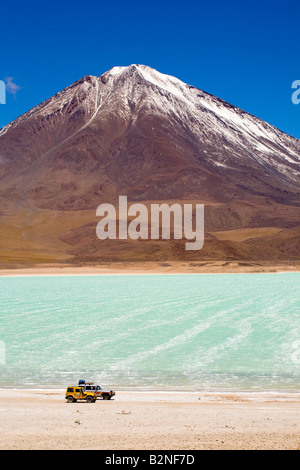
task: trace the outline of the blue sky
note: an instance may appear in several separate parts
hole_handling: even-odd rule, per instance
[[[1,43],[0,80],[8,80],[7,104],[0,106],[0,128],[4,125],[85,75],[100,75],[114,66],[136,63],[151,66],[163,73],[173,75],[187,83],[213,94],[263,119],[295,137],[300,138],[300,106],[292,103],[292,82],[300,79],[300,4],[294,0],[228,1],[139,1],[58,1],[44,2],[15,0],[0,5],[0,35]]]

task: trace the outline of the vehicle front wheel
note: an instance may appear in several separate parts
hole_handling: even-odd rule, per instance
[[[89,397],[86,397],[86,401],[89,403],[94,403],[95,402],[95,398],[94,400],[91,396],[87,396]]]
[[[111,397],[107,394],[103,394],[103,399],[105,400],[109,400]]]

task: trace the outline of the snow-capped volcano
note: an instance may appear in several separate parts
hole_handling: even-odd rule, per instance
[[[131,201],[195,200],[208,204],[207,217],[207,228],[211,231],[267,226],[289,228],[300,225],[295,212],[300,202],[300,141],[282,132],[273,126],[222,100],[170,76],[143,65],[132,65],[113,68],[99,77],[87,75],[0,130],[0,201],[2,214],[10,215],[19,210],[28,211],[32,214],[39,210],[60,211],[94,211],[100,202],[115,202],[120,194],[126,194]],[[218,209],[226,205],[226,215]]]

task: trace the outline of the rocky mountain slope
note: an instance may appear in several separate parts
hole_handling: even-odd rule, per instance
[[[0,130],[0,220],[2,237],[0,254],[3,264],[50,262],[87,263],[116,260],[134,261],[141,260],[238,260],[242,262],[277,261],[294,261],[300,259],[299,227],[300,185],[300,141],[240,109],[177,79],[142,65],[131,65],[127,67],[115,67],[99,77],[86,76],[31,110]],[[205,247],[198,252],[185,252],[183,240],[134,241],[97,240],[95,228],[97,223],[96,209],[99,204],[107,202],[117,205],[119,195],[128,195],[128,201],[139,202],[149,205],[153,202],[196,202],[205,204]]]

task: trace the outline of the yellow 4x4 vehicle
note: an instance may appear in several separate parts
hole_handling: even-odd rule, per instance
[[[95,402],[97,398],[97,394],[93,391],[88,391],[84,389],[86,388],[79,386],[76,386],[72,387],[68,387],[66,391],[66,395],[65,397],[68,403],[76,402],[78,400],[84,400],[89,403],[93,403]]]

